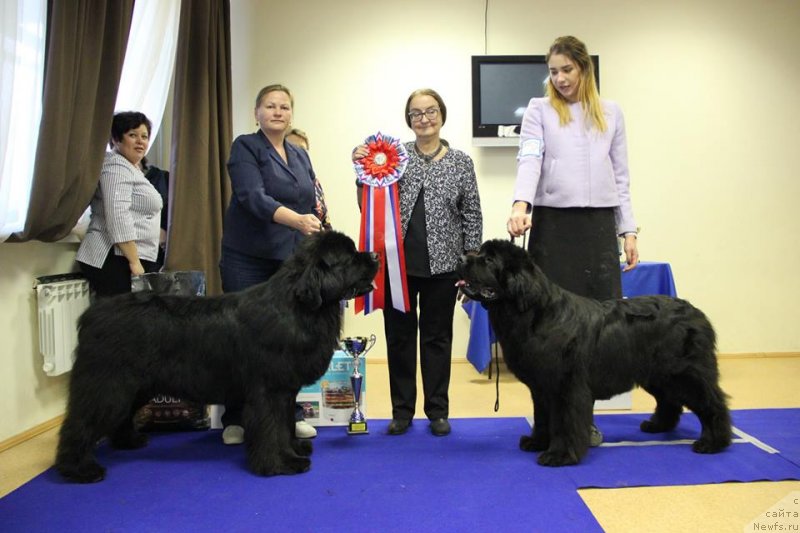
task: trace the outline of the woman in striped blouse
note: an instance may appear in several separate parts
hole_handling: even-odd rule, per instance
[[[163,206],[160,194],[145,177],[140,168],[140,163],[148,148],[151,123],[144,114],[137,112],[121,112],[114,115],[109,145],[112,149],[105,157],[97,189],[91,201],[91,217],[86,235],[79,248],[76,258],[82,271],[96,295],[100,297],[131,292],[131,277],[157,271],[157,259],[160,231],[160,213]]]

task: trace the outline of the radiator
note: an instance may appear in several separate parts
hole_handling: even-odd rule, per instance
[[[80,274],[65,274],[37,278],[34,287],[37,295],[39,338],[39,349],[44,361],[42,369],[49,376],[57,376],[72,370],[75,349],[77,345],[77,320],[90,303],[90,293],[88,283]]]

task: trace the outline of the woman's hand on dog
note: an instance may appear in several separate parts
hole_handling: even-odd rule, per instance
[[[512,207],[512,211],[507,223],[507,231],[511,237],[520,237],[532,227],[532,217],[528,212],[530,207],[528,203],[523,201],[516,201]]]
[[[298,231],[305,236],[322,231],[323,227],[322,223],[316,215],[312,214],[299,214],[288,208],[281,206],[276,210],[273,218],[275,222],[288,226]]]

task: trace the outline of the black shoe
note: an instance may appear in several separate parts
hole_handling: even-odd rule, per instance
[[[449,434],[451,430],[450,424],[446,418],[441,418],[430,421],[430,429],[433,435],[438,436],[445,436]]]
[[[388,427],[388,434],[393,435],[400,435],[406,433],[411,423],[411,419],[393,419],[390,423]]]

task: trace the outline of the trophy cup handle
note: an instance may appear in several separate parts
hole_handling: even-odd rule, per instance
[[[367,342],[367,344],[365,349],[362,355],[366,355],[367,352],[373,348],[376,343],[377,339],[376,335],[375,334],[371,334]]]

